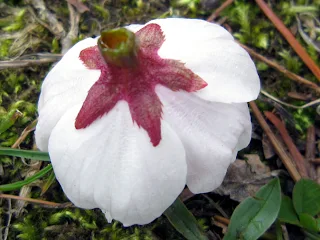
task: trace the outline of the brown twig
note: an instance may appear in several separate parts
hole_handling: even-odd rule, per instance
[[[40,170],[42,165],[42,161],[31,160],[31,165],[28,169],[25,176],[24,177],[25,179],[30,177],[36,174]],[[19,200],[15,202],[15,214],[18,218],[24,211],[23,210],[26,204],[26,202],[22,200]],[[19,191],[19,197],[23,197],[22,198],[30,195],[31,194],[32,186],[28,185],[24,185]]]
[[[290,175],[294,181],[297,181],[302,178],[300,174],[297,170],[295,166],[292,162],[291,159],[287,153],[284,149],[283,145],[281,143],[277,138],[265,120],[262,114],[255,103],[253,101],[249,103],[252,110],[261,127],[264,131],[269,139],[276,152],[287,169]]]
[[[66,33],[63,27],[62,23],[60,23],[57,19],[56,15],[52,13],[48,10],[44,1],[42,0],[27,0],[27,3],[31,3],[33,7],[37,10],[38,14],[40,17],[40,21],[38,21],[41,25],[41,22],[47,21],[49,23],[47,24],[43,24],[44,27],[49,28],[47,29],[51,32],[59,39],[63,38],[66,34]],[[36,20],[39,20],[37,17]]]
[[[233,0],[226,0],[223,4],[212,13],[209,17],[208,19],[207,17],[207,21],[211,22],[217,17],[218,17],[223,10],[233,3]]]
[[[289,93],[288,91],[287,96],[293,99],[298,100],[307,101],[312,100],[312,94],[304,94],[292,91],[290,92]]]
[[[16,141],[11,147],[12,148],[17,148],[25,139],[29,134],[29,133],[33,131],[35,126],[37,122],[37,120],[35,120],[27,126],[23,131],[19,137]],[[33,163],[31,167],[32,168],[29,168],[25,177],[27,178],[28,177],[32,176],[37,172],[38,172],[41,167],[42,163],[41,161],[32,161],[34,160],[30,161]],[[15,205],[16,211],[16,216],[19,216],[22,211],[22,210],[25,205],[25,201],[18,200]],[[22,198],[30,193],[31,189],[31,187],[29,186],[24,186],[20,189],[19,193],[19,197]]]
[[[303,61],[308,67],[313,74],[315,75],[318,80],[320,80],[320,69],[302,46],[296,39],[292,33],[290,31],[284,24],[276,15],[268,5],[262,0],[256,0],[256,2],[260,8],[270,20],[278,30],[284,37],[288,42]]]
[[[75,10],[73,6],[68,2],[69,17],[70,27],[69,31],[65,37],[65,38],[62,39],[61,43],[62,47],[62,51],[61,51],[63,54],[67,52],[72,46],[73,44],[73,40],[76,39],[79,33],[79,28],[80,16],[81,14],[76,10]]]
[[[316,180],[319,185],[320,183],[320,159],[316,159],[314,160],[315,162],[318,161],[319,163],[319,164],[316,169],[317,175],[317,180]]]
[[[261,88],[260,93],[264,95],[273,101],[285,106],[296,109],[302,109],[310,107],[316,105],[320,104],[320,98],[305,104],[300,106],[293,105],[282,101],[279,99],[273,96],[264,90],[262,89]]]
[[[23,131],[19,137],[11,147],[12,148],[17,148],[25,139],[29,134],[31,132],[34,130],[36,123],[37,125],[37,120],[35,120],[27,126]]]
[[[71,207],[75,206],[70,202],[64,203],[57,203],[43,200],[30,198],[6,194],[0,194],[0,198],[11,199],[19,200],[34,203],[39,204],[46,205],[53,208],[64,208]]]
[[[53,58],[49,58],[45,59],[38,59],[20,60],[2,61],[0,61],[0,70],[5,69],[15,68],[28,67],[36,65],[38,65],[50,63],[58,61],[60,58],[55,59]]]
[[[315,158],[315,151],[316,141],[315,128],[313,125],[309,127],[307,131],[306,145],[305,158],[306,164],[308,168],[309,175],[312,179],[316,180],[317,178],[317,172],[315,167],[312,163],[311,161]]]
[[[285,224],[281,224],[281,228],[283,237],[283,240],[290,240],[288,231]]]
[[[227,218],[220,216],[216,215],[213,217],[214,219],[215,220],[222,223],[226,225],[229,225],[230,224],[230,220]]]
[[[279,132],[291,155],[296,165],[299,172],[302,177],[307,178],[309,177],[307,169],[305,164],[305,160],[304,158],[298,150],[292,139],[289,135],[288,131],[283,123],[276,115],[271,112],[266,112],[264,113],[268,120],[272,122]]]
[[[316,158],[310,161],[314,164],[315,164],[319,165],[320,163],[320,158]]]
[[[227,218],[229,217],[219,204],[214,201],[209,197],[204,194],[202,194],[203,197],[208,200],[209,204],[217,210],[223,217]]]
[[[213,218],[212,220],[212,224],[222,229],[222,233],[225,234],[226,234],[228,229],[227,227],[229,226],[221,222],[216,220],[216,219]],[[214,238],[214,240],[220,239],[222,238]]]
[[[252,49],[245,45],[238,42],[252,57],[265,63],[271,67],[282,73],[286,76],[292,80],[305,85],[310,88],[314,89],[317,93],[320,93],[320,88],[317,84],[310,81],[304,78],[299,76],[288,70],[282,66],[275,62],[270,60],[267,58],[259,54]]]
[[[79,0],[67,0],[67,2],[71,4],[76,8],[79,13],[84,13],[86,11],[90,11],[90,9],[84,4]]]

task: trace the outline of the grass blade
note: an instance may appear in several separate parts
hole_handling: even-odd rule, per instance
[[[28,178],[22,181],[20,181],[13,183],[2,185],[0,185],[0,191],[3,192],[17,190],[21,188],[25,185],[29,184],[35,181],[43,176],[52,170],[52,165],[50,164],[44,168],[31,177]]]
[[[46,152],[35,151],[29,150],[23,150],[19,149],[9,148],[0,147],[0,156],[3,155],[9,156],[22,157],[35,160],[48,161],[50,161],[49,154]]]
[[[179,198],[177,198],[175,202],[166,210],[164,214],[168,219],[174,228],[183,235],[186,239],[191,240],[207,240],[207,238],[201,231],[199,227],[196,219]]]

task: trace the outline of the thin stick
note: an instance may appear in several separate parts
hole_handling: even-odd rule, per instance
[[[301,154],[294,143],[282,121],[274,114],[271,112],[264,112],[265,116],[270,120],[277,129],[279,132],[291,155],[294,161],[301,176],[305,178],[309,178],[308,173],[306,166],[304,157]]]
[[[290,240],[289,236],[288,231],[285,224],[281,224],[282,233],[283,237],[284,240]]]
[[[226,225],[229,225],[230,224],[230,220],[227,218],[221,216],[216,215],[214,216],[214,220],[215,220],[222,223]]]
[[[276,152],[287,169],[290,175],[295,182],[297,182],[300,178],[301,180],[301,176],[292,162],[291,159],[285,150],[283,146],[272,131],[271,129],[265,120],[262,114],[255,103],[253,101],[249,103],[252,110],[261,127],[264,131],[269,139]]]
[[[71,48],[73,44],[73,40],[77,37],[79,33],[79,29],[80,13],[74,9],[74,7],[68,2],[69,17],[70,27],[69,31],[67,34],[65,38],[63,38],[61,42],[62,48],[61,52],[64,54],[65,53]]]
[[[220,206],[220,205],[204,194],[202,194],[203,197],[207,199],[212,206],[217,209],[217,210],[223,217],[228,218],[228,216],[225,212]]]
[[[29,134],[29,133],[33,131],[37,123],[37,119],[36,119],[25,128],[19,137],[11,147],[12,148],[17,148],[25,139]]]
[[[314,164],[315,164],[319,165],[320,163],[320,158],[316,158],[310,161]]]
[[[207,17],[207,21],[211,22],[217,17],[218,17],[223,10],[233,3],[233,0],[226,0],[223,4],[212,13],[209,17],[208,19]]]
[[[282,73],[286,76],[292,80],[305,85],[310,88],[314,89],[317,93],[320,93],[320,88],[317,84],[310,81],[304,78],[299,76],[288,70],[282,66],[273,61],[272,61],[265,57],[259,54],[252,49],[243,44],[242,44],[239,42],[238,42],[252,57],[265,63],[271,67]]]
[[[310,177],[315,180],[317,179],[317,174],[316,167],[312,163],[311,161],[315,158],[316,142],[316,137],[315,128],[313,125],[308,128],[307,133],[306,144],[305,157],[306,165],[307,165]]]
[[[56,15],[50,12],[47,8],[44,0],[30,0],[30,1],[33,6],[37,11],[39,16],[40,16],[40,19],[43,19],[47,20],[48,24],[43,22],[42,20],[39,21],[39,18],[35,17],[35,18],[40,24],[44,23],[43,26],[47,28],[52,33],[58,38],[56,39],[60,39],[66,35],[66,31],[65,31],[63,26],[61,22],[58,21]]]
[[[58,61],[60,59],[48,58],[46,59],[38,59],[30,60],[18,60],[4,61],[0,61],[0,70],[5,69],[15,68],[28,67],[36,65],[39,65],[46,64]]]
[[[262,94],[276,102],[288,107],[296,109],[302,109],[313,106],[313,105],[320,104],[320,98],[316,100],[310,102],[301,106],[297,106],[290,104],[284,102],[280,100],[263,90],[260,90],[260,91]]]
[[[318,80],[320,80],[320,69],[302,46],[296,39],[290,31],[284,24],[276,15],[268,5],[262,0],[256,0],[256,2],[260,8],[270,20],[278,30],[288,42],[303,61],[308,67],[313,74],[315,75]]]
[[[20,200],[29,202],[39,204],[46,205],[55,208],[59,208],[64,207],[62,208],[69,207],[73,207],[73,204],[71,202],[63,203],[57,203],[43,200],[30,198],[26,197],[17,196],[8,194],[0,194],[0,198],[11,199]]]

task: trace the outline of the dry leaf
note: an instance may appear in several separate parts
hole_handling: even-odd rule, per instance
[[[266,135],[267,134],[263,133],[262,140],[262,144],[264,156],[267,159],[269,159],[273,157],[274,155],[275,157],[275,152],[273,147],[269,139]]]
[[[226,176],[222,184],[218,189],[214,190],[215,193],[222,195],[230,195],[230,198],[236,201],[240,202],[249,196],[253,196],[262,186],[269,182],[272,178],[271,172],[269,167],[264,164],[260,161],[260,157],[256,154],[249,154],[244,156],[249,160],[237,160],[229,166]]]

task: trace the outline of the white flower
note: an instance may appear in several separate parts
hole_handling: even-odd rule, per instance
[[[56,176],[68,198],[77,206],[83,208],[101,208],[109,221],[115,219],[120,221],[126,226],[134,224],[146,224],[158,217],[172,204],[186,185],[194,194],[212,191],[220,185],[228,167],[235,159],[237,152],[248,145],[251,137],[251,122],[247,102],[256,99],[260,86],[259,79],[254,64],[245,50],[240,47],[226,30],[219,26],[202,20],[173,18],[155,20],[143,25],[131,25],[126,28],[134,32],[139,46],[137,56],[138,66],[132,68],[117,66],[104,62],[97,46],[97,39],[88,38],[76,44],[49,73],[43,83],[39,103],[39,119],[36,131],[36,143],[40,150],[49,152]]]

